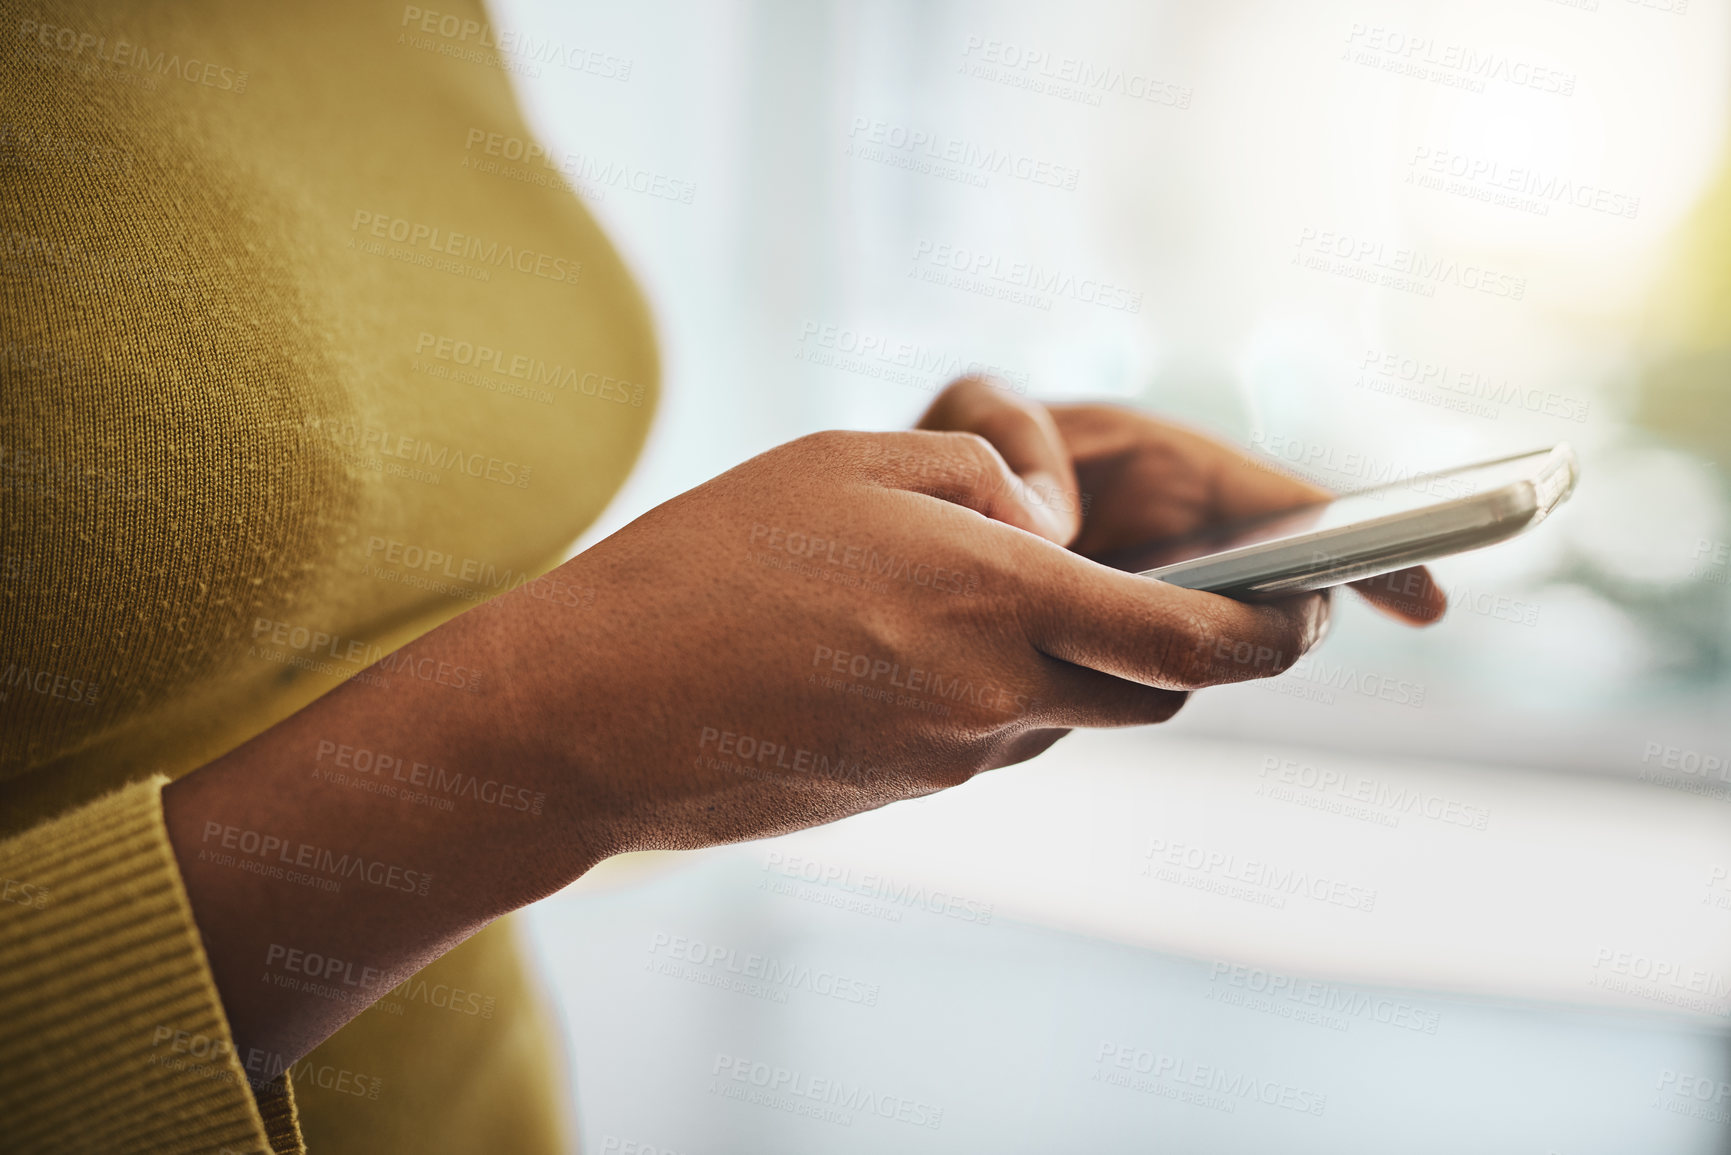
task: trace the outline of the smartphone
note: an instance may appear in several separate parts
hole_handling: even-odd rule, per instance
[[[1571,446],[1560,444],[1552,448],[1410,478],[1181,538],[1155,542],[1102,560],[1119,568],[1180,586],[1248,600],[1324,588],[1371,577],[1503,541],[1537,525],[1572,494],[1579,472]]]

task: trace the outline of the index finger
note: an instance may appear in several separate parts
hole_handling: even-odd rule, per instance
[[[1429,625],[1441,619],[1447,608],[1447,596],[1426,567],[1417,566],[1350,583],[1351,588],[1372,605],[1401,621],[1415,625]]]
[[[1302,479],[1291,476],[1243,452],[1198,434],[1178,429],[1179,434],[1195,439],[1194,451],[1212,468],[1210,489],[1215,508],[1229,518],[1248,517],[1297,505],[1330,500],[1339,495]],[[1447,597],[1427,568],[1416,565],[1373,578],[1347,583],[1367,602],[1398,620],[1415,625],[1427,625],[1441,619],[1447,609]]]
[[[1136,413],[1148,433],[1169,444],[1199,479],[1196,496],[1206,522],[1217,524],[1243,520],[1297,506],[1330,500],[1338,495],[1322,487],[1284,472],[1280,467],[1249,452],[1171,422]],[[1440,619],[1447,609],[1447,597],[1427,568],[1419,566],[1348,584],[1369,603],[1398,620],[1413,625],[1428,625]],[[1087,421],[1088,414],[1080,409],[1059,408],[1053,414],[1061,422]]]
[[[1082,523],[1073,498],[1077,491],[1076,479],[1063,439],[1046,407],[995,387],[984,378],[969,375],[954,382],[939,395],[917,424],[924,430],[971,432],[984,437],[997,449],[1010,469],[1028,484],[1033,507],[1042,524],[1042,535],[1064,546],[1074,539]]]

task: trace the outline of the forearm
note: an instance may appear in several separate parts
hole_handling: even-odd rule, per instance
[[[410,646],[412,656],[489,672],[480,694],[397,673],[356,678],[241,747],[169,786],[163,796],[169,832],[242,1061],[251,1075],[270,1078],[424,965],[501,915],[556,889],[592,865],[559,831],[571,802],[552,780],[555,768],[520,756],[521,748],[501,739],[511,732],[513,679],[504,664],[506,625],[492,608],[461,616]]]

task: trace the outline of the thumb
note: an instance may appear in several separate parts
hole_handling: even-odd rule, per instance
[[[1021,491],[1014,495],[1029,511],[1038,534],[1064,547],[1075,539],[1081,528],[1081,506],[1076,478],[1067,447],[1046,407],[993,386],[983,377],[965,377],[953,383],[940,394],[917,425],[926,430],[975,433],[990,442],[1016,476]]]

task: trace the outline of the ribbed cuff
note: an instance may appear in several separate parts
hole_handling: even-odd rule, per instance
[[[0,1148],[12,1153],[120,1152],[304,1153],[287,1080],[281,1076],[254,1095],[233,1044],[163,820],[160,792],[167,780],[159,777],[123,789],[0,843],[0,1073]]]

